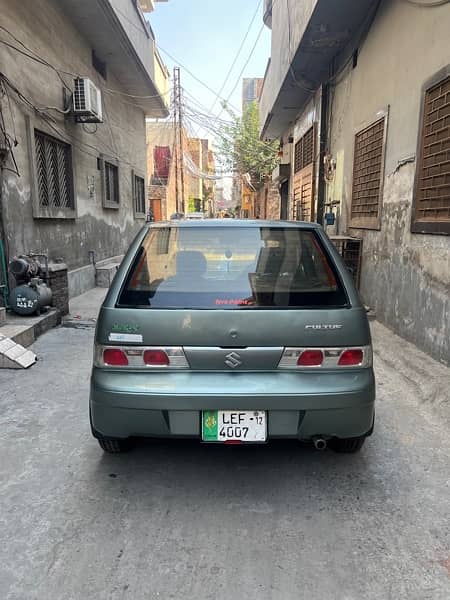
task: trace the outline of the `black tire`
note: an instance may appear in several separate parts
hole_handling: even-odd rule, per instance
[[[98,442],[100,446],[105,452],[115,454],[121,453],[127,451],[129,448],[129,444],[127,440],[118,439],[114,438],[109,439],[98,437]]]
[[[360,451],[366,440],[366,435],[361,437],[351,438],[336,438],[330,441],[330,446],[332,450],[338,453],[356,453]]]

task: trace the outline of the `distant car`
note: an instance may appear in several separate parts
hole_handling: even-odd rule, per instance
[[[170,220],[179,220],[184,218],[184,213],[183,213],[178,212],[171,215]]]
[[[133,437],[192,437],[207,443],[264,443],[273,438],[290,438],[313,442],[318,450],[329,446],[339,452],[357,452],[373,430],[375,389],[370,331],[366,313],[351,278],[340,257],[320,226],[311,223],[225,220],[184,220],[146,225],[134,241],[122,263],[103,304],[97,324],[90,396],[91,428],[101,447],[108,452],[122,452]]]
[[[196,220],[205,219],[205,213],[203,212],[193,212],[189,213],[186,213],[185,218],[189,220]]]

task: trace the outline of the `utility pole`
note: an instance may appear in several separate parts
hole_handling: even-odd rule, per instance
[[[175,184],[176,206],[176,212],[179,213],[180,211],[179,188],[178,171],[178,144],[177,139],[178,135],[177,133],[178,129],[177,120],[178,115],[177,104],[177,75],[176,68],[174,68],[174,75],[173,73],[174,81],[173,99],[174,117],[173,146],[174,159],[175,171]]]
[[[185,211],[185,191],[184,168],[184,154],[183,131],[182,97],[181,91],[180,68],[175,66],[174,71],[174,127],[176,156],[176,166],[179,159],[180,165],[181,187],[181,203],[179,198],[178,179],[178,167],[176,167],[176,179],[177,211],[184,213]]]

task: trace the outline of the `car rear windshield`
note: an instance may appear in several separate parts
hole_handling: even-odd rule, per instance
[[[206,309],[233,309],[333,307],[346,305],[347,299],[335,267],[314,231],[297,228],[243,227],[170,227],[150,228],[136,255],[118,299],[118,307]]]

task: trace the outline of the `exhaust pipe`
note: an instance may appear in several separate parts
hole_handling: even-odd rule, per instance
[[[318,436],[317,436],[313,438],[313,442],[316,450],[317,450],[321,451],[326,449],[327,447],[327,442],[325,439]]]

